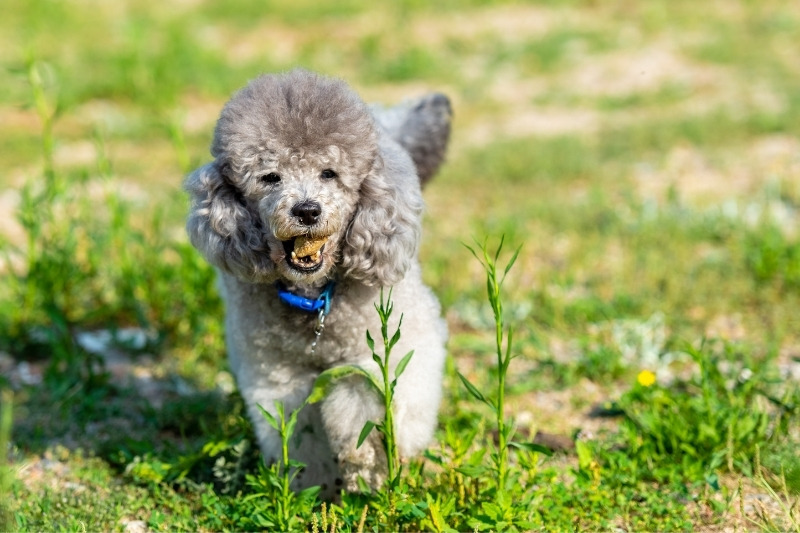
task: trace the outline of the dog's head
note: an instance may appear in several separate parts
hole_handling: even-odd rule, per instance
[[[411,158],[397,145],[380,135],[367,106],[345,83],[300,70],[281,75],[265,75],[253,81],[226,104],[217,123],[211,152],[215,160],[192,173],[185,183],[193,201],[187,227],[192,242],[213,265],[241,279],[253,282],[270,282],[281,279],[302,285],[317,285],[335,276],[348,276],[372,285],[392,285],[401,279],[415,255],[420,228],[421,199],[419,183]]]

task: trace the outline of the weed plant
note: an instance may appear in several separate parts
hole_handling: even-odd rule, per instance
[[[214,276],[212,269],[202,261],[187,242],[172,240],[166,230],[162,206],[157,206],[145,224],[135,225],[132,220],[133,204],[113,188],[113,168],[105,153],[102,134],[96,133],[94,146],[98,154],[96,168],[78,173],[60,171],[53,164],[53,126],[58,116],[58,83],[54,80],[46,81],[46,70],[40,62],[31,61],[28,68],[28,78],[41,125],[42,178],[30,180],[22,187],[18,219],[27,239],[23,250],[8,242],[0,243],[0,249],[11,272],[5,275],[0,297],[9,304],[0,308],[0,348],[23,358],[46,358],[49,362],[47,375],[54,389],[66,390],[76,384],[90,388],[104,383],[103,361],[80,346],[76,339],[79,332],[110,326],[113,330],[134,325],[141,328],[149,339],[146,349],[162,348],[165,341],[179,342],[200,340],[220,327],[200,309],[221,310],[217,295],[207,289]],[[220,353],[222,345],[218,342],[200,350],[200,356]],[[175,287],[182,287],[182,298],[173,298]]]
[[[502,250],[503,241],[501,240],[494,257],[490,256],[485,243],[481,249],[483,258],[482,264],[487,274],[487,294],[495,322],[495,335],[497,362],[497,385],[495,401],[490,401],[460,373],[459,377],[467,389],[476,399],[488,405],[494,412],[498,434],[498,442],[497,451],[493,455],[494,465],[497,482],[497,494],[505,490],[508,471],[508,454],[509,444],[514,431],[513,422],[507,424],[505,417],[505,380],[512,357],[511,351],[512,345],[512,330],[508,329],[508,339],[504,350],[503,344],[504,336],[504,320],[502,302],[500,290],[507,274],[515,262],[521,248],[517,249],[505,268],[502,277],[498,281],[497,262]],[[481,261],[474,249],[468,248],[476,258]]]
[[[758,520],[749,519],[751,523],[763,531],[773,533],[778,533],[789,532],[800,533],[800,506],[795,500],[795,503],[787,503],[792,501],[792,496],[787,486],[785,477],[782,475],[778,478],[778,482],[772,481],[767,481],[763,475],[759,474],[757,478],[759,484],[766,492],[774,503],[779,507],[781,514],[779,518],[774,517],[761,506],[757,512]]]
[[[287,416],[282,402],[275,402],[275,416],[261,407],[262,414],[273,428],[278,432],[281,442],[281,458],[267,467],[261,466],[261,475],[257,477],[250,477],[249,482],[256,490],[248,498],[262,505],[266,502],[268,505],[261,507],[260,512],[253,515],[254,523],[256,527],[284,531],[294,531],[300,529],[307,522],[302,518],[310,514],[320,487],[310,487],[296,494],[291,488],[291,483],[304,465],[289,457],[289,442],[294,433],[299,413],[306,406],[305,402]]]
[[[384,412],[384,421],[376,422],[368,421],[363,428],[356,447],[360,447],[373,429],[379,431],[383,438],[384,448],[387,459],[387,478],[388,488],[390,492],[397,486],[402,467],[396,440],[396,427],[394,423],[394,393],[397,382],[413,356],[413,350],[404,355],[394,368],[394,378],[390,376],[390,358],[392,350],[400,339],[402,323],[402,314],[397,328],[390,338],[388,326],[393,309],[390,290],[385,302],[383,290],[381,290],[379,303],[376,307],[381,323],[381,336],[383,343],[383,358],[375,350],[375,342],[368,330],[366,333],[367,343],[372,353],[372,358],[379,367],[381,374],[381,380],[373,383],[378,389],[379,397],[383,400]]]
[[[757,230],[750,232],[746,235],[744,246],[746,257],[746,263],[754,279],[760,284],[778,281],[785,290],[797,291],[800,287],[800,244],[787,237],[783,231],[773,223],[762,223]]]
[[[385,490],[378,492],[385,500],[382,513],[386,518],[385,528],[396,529],[398,525],[396,513],[397,508],[396,495],[397,490],[405,486],[401,482],[402,466],[396,439],[396,429],[394,421],[394,392],[398,381],[413,356],[413,350],[404,355],[394,367],[394,372],[392,377],[391,352],[401,337],[402,315],[394,332],[390,336],[389,321],[393,311],[393,303],[391,299],[391,288],[385,298],[381,288],[379,302],[374,305],[380,319],[383,350],[382,356],[375,351],[375,341],[370,332],[366,331],[366,341],[380,372],[380,379],[376,378],[373,373],[359,366],[351,365],[343,365],[323,372],[316,381],[309,398],[309,403],[316,403],[323,399],[338,379],[354,376],[364,380],[383,406],[384,418],[379,421],[367,421],[361,431],[357,443],[357,447],[361,446],[374,429],[380,433],[387,462],[387,476]],[[363,492],[370,492],[369,487],[359,480]]]
[[[515,428],[513,419],[506,419],[505,410],[506,379],[511,361],[515,357],[512,353],[513,341],[512,328],[506,329],[501,290],[507,275],[513,266],[522,247],[517,249],[507,263],[500,277],[498,271],[498,262],[503,246],[503,238],[493,256],[489,253],[486,241],[480,248],[480,257],[474,248],[467,247],[476,259],[480,262],[486,273],[487,296],[495,322],[495,340],[497,372],[497,380],[494,400],[489,399],[483,394],[465,377],[459,373],[459,378],[472,396],[488,406],[492,410],[497,429],[498,441],[495,451],[491,453],[493,472],[493,476],[497,483],[494,489],[498,501],[496,505],[501,505],[505,502],[507,486],[509,478],[509,452],[510,448],[525,449],[536,452],[549,451],[545,448],[529,443],[521,443],[513,440]],[[497,527],[505,528],[510,525],[501,519]],[[499,519],[498,508],[492,508],[494,518]],[[507,331],[508,338],[504,339]]]
[[[775,381],[774,367],[756,362],[730,344],[720,347],[709,345],[685,350],[698,369],[691,377],[667,389],[655,383],[638,384],[621,397],[620,404],[627,417],[620,431],[631,455],[640,457],[654,465],[665,465],[651,469],[650,475],[657,481],[663,481],[676,474],[670,463],[680,465],[680,474],[686,479],[694,481],[707,480],[713,484],[721,468],[750,475],[756,474],[754,461],[758,448],[783,439],[788,435],[791,421],[797,419],[797,389],[771,390],[765,385]]]

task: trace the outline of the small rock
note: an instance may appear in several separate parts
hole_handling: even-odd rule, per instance
[[[142,520],[124,520],[120,522],[122,526],[123,525],[125,533],[147,533],[150,531],[147,526],[146,522]]]

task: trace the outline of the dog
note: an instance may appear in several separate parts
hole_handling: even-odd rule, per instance
[[[408,351],[415,351],[396,386],[394,412],[398,450],[404,459],[420,453],[433,438],[441,396],[447,332],[438,300],[422,280],[418,255],[423,207],[421,189],[442,164],[450,135],[451,109],[448,98],[438,92],[394,107],[367,106],[345,82],[300,69],[256,78],[234,95],[221,111],[210,150],[214,160],[192,172],[184,183],[192,203],[186,227],[192,244],[216,268],[225,305],[226,346],[230,363],[266,462],[281,458],[281,440],[260,411],[260,407],[274,415],[279,401],[288,413],[304,404],[318,375],[327,369],[352,364],[378,375],[365,334],[380,340],[380,322],[375,307],[383,288],[390,288],[394,311],[389,331],[396,329],[402,313],[401,339],[392,352],[391,370]],[[373,489],[381,487],[388,467],[380,434],[374,430],[359,447],[356,442],[367,421],[382,421],[384,406],[362,377],[351,376],[335,381],[322,402],[302,407],[291,443],[290,456],[306,465],[292,483],[295,490],[317,485],[328,495],[359,490],[359,478]]]

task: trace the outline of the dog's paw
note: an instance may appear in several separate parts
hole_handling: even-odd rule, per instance
[[[386,480],[387,472],[387,465],[385,453],[377,435],[370,435],[361,447],[344,451],[338,454],[338,464],[344,487],[349,492],[363,492],[363,483],[373,490],[379,489]]]

